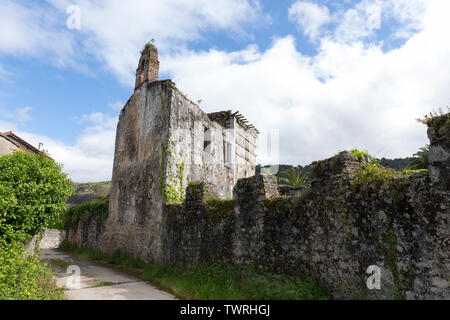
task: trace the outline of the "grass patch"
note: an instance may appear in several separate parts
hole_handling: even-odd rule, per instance
[[[111,255],[106,255],[90,249],[77,247],[64,241],[60,249],[76,254],[79,258],[101,261],[120,266],[122,270],[131,272],[145,281],[149,281],[158,287],[175,295],[181,299],[222,300],[269,300],[318,300],[331,299],[332,295],[328,290],[311,279],[301,276],[278,275],[262,272],[256,272],[254,268],[249,267],[239,271],[223,264],[217,263],[210,263],[191,268],[182,268],[170,267],[151,262],[145,262],[141,259],[124,254],[117,250]]]
[[[63,260],[59,259],[49,259],[48,262],[53,265],[66,269],[71,265],[67,262]]]
[[[106,286],[110,286],[115,284],[115,283],[107,281],[103,281],[103,282],[96,283],[91,286],[91,288],[101,287]]]

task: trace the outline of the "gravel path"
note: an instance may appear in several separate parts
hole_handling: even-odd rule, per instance
[[[174,300],[176,297],[153,286],[149,283],[124,273],[91,261],[82,260],[68,254],[57,249],[41,249],[42,258],[46,260],[52,259],[63,260],[80,272],[80,280],[77,284],[75,277],[66,272],[66,267],[54,267],[60,271],[55,273],[55,276],[58,286],[68,288],[65,293],[67,300]]]

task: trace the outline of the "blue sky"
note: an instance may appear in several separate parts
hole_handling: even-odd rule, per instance
[[[160,57],[160,79],[171,78],[193,101],[202,100],[201,107],[208,112],[231,108],[240,111],[262,131],[262,141],[268,133],[278,130],[281,139],[279,161],[283,163],[304,164],[333,155],[336,151],[356,147],[367,150],[377,156],[390,158],[410,156],[427,142],[426,130],[413,120],[439,106],[448,106],[450,78],[447,72],[450,60],[450,46],[447,40],[449,0],[365,0],[349,1],[191,0],[117,1],[78,0],[20,1],[0,0],[0,131],[12,130],[36,145],[41,142],[76,182],[110,180],[116,123],[120,109],[132,94],[136,67],[140,48],[151,38],[156,39]],[[70,29],[67,23],[69,16],[67,9],[74,4],[80,11],[80,28]],[[271,160],[262,152],[259,161],[267,164]]]

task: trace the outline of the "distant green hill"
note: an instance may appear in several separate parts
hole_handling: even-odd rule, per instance
[[[409,158],[405,158],[387,159],[386,158],[378,159],[381,165],[387,168],[391,168],[399,171],[404,170],[408,165],[408,161],[412,158],[407,157]],[[279,177],[280,177],[281,172],[293,167],[293,165],[289,165],[281,164],[283,165],[279,165],[279,167],[278,171],[275,175]],[[264,173],[265,169],[267,170],[271,167],[268,165],[264,166],[258,165],[256,167],[256,174],[258,174],[262,172]],[[309,172],[310,170],[310,165],[303,166],[299,165],[295,167],[296,167],[300,169],[300,170],[303,174]]]
[[[97,199],[99,199],[99,197],[109,195],[110,190],[111,186],[111,181],[104,181],[106,182],[84,183],[72,183],[75,190],[73,195],[68,199],[67,204],[70,205],[74,205],[83,203]]]
[[[408,165],[408,163],[411,158],[407,157],[409,158],[403,158],[389,159],[383,158],[380,160],[380,164],[385,167],[395,169],[400,171],[401,170],[406,169],[406,168]]]

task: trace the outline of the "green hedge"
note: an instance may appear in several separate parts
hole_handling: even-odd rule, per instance
[[[12,154],[0,157],[0,238],[10,241],[24,241],[39,232],[44,230],[50,224],[54,222],[65,209],[65,204],[68,197],[73,191],[71,182],[61,170],[61,166],[44,154],[30,154],[19,151]]]
[[[31,299],[35,300],[46,299],[63,299],[63,290],[57,288],[52,276],[51,270],[46,264],[42,262],[39,255],[27,253],[23,244],[34,235],[42,231],[48,226],[54,224],[65,210],[65,205],[67,198],[72,192],[71,182],[63,172],[61,166],[44,154],[30,154],[19,151],[12,154],[0,157],[0,299]]]

